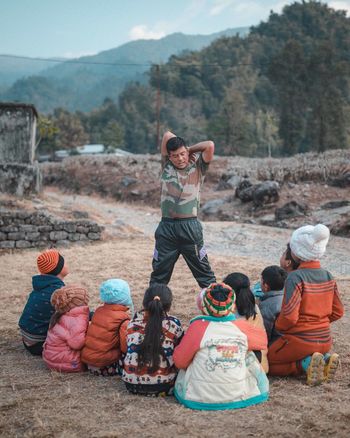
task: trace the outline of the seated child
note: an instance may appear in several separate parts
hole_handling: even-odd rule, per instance
[[[86,333],[89,322],[89,309],[88,304],[89,298],[87,290],[80,286],[73,285],[62,287],[54,292],[51,298],[51,302],[55,309],[55,312],[52,317],[43,350],[43,360],[50,369],[62,372],[79,372],[84,370],[84,366],[81,360],[80,354],[85,342]]]
[[[180,344],[175,348],[174,359],[176,367],[180,369],[175,385],[175,395],[179,402],[190,408],[206,410],[216,410],[242,408],[268,400],[269,383],[265,373],[252,351],[257,350],[263,350],[267,348],[267,337],[264,329],[253,325],[243,318],[237,319],[234,314],[235,306],[235,295],[230,286],[223,283],[219,284],[214,283],[204,290],[202,307],[203,315],[197,317],[192,320],[189,327]]]
[[[289,243],[288,242],[286,250],[283,253],[280,259],[280,267],[286,271],[288,273],[293,271],[297,269],[299,265],[299,263],[293,259],[291,255],[291,251]],[[262,289],[261,281],[258,281],[253,287],[252,291],[256,299],[258,300],[264,297],[264,292]]]
[[[299,264],[299,268],[289,273],[285,283],[284,295],[280,314],[276,320],[275,327],[283,335],[269,346],[268,355],[271,375],[282,376],[294,376],[306,374],[306,383],[312,386],[333,379],[339,363],[339,356],[335,353],[329,354],[332,344],[330,329],[330,323],[342,317],[344,310],[335,281],[330,273],[321,267],[319,259],[324,255],[329,238],[329,229],[321,224],[314,226],[309,225],[299,228],[293,232],[290,242],[291,254],[292,259]]]
[[[168,395],[172,393],[177,372],[173,359],[173,351],[183,335],[183,330],[180,321],[173,316],[168,315],[172,302],[172,293],[167,285],[154,283],[146,290],[143,301],[143,310],[137,312],[127,328],[127,353],[124,362],[124,367],[122,379],[125,383],[127,390],[132,393],[153,396]]]
[[[33,290],[30,294],[19,321],[20,330],[24,346],[31,354],[41,356],[44,342],[48,331],[50,319],[55,310],[50,302],[51,297],[54,291],[64,286],[63,278],[68,274],[68,267],[60,253],[55,249],[50,249],[40,254],[37,259],[37,265],[40,275],[36,275],[32,277]]]
[[[259,308],[255,303],[255,299],[250,287],[250,282],[248,277],[242,273],[231,273],[222,281],[231,287],[235,293],[235,303],[236,309],[235,314],[237,318],[244,318],[254,325],[264,329],[264,323]],[[255,352],[255,353],[262,365],[265,372],[268,372],[267,350]]]
[[[96,309],[87,332],[86,340],[81,356],[82,361],[87,364],[89,370],[93,375],[110,376],[121,374],[122,360],[122,354],[126,352],[126,342],[127,326],[130,320],[129,309],[133,309],[133,306],[128,283],[120,279],[111,279],[102,283],[100,287],[100,296],[101,300],[104,304]]]
[[[261,277],[261,282],[262,290],[264,294],[259,303],[259,306],[267,334],[269,344],[275,341],[280,335],[275,328],[275,321],[281,310],[284,291],[284,285],[288,274],[284,269],[274,265],[266,267],[262,272]]]

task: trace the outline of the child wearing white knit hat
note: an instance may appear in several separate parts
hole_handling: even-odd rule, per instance
[[[329,272],[321,267],[319,260],[324,255],[330,235],[329,229],[323,223],[315,226],[307,225],[299,228],[293,232],[289,245],[292,260],[297,268],[288,274],[285,286],[281,312],[275,323],[275,328],[281,333],[281,337],[270,345],[268,355],[270,370],[270,375],[285,376],[291,375],[295,376],[305,374],[307,383],[312,386],[333,380],[339,364],[339,356],[335,353],[329,354],[332,344],[330,329],[330,323],[342,317],[344,310],[334,278]]]

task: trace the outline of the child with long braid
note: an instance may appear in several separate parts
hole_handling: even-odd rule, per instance
[[[168,314],[172,303],[172,293],[167,285],[154,283],[146,290],[143,301],[143,309],[135,314],[127,329],[127,353],[124,361],[123,380],[128,391],[132,393],[152,396],[171,395],[177,374],[173,359],[173,352],[183,335],[183,330],[180,321],[176,318]]]

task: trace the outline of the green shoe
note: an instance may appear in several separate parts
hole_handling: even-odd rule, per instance
[[[307,369],[306,374],[306,381],[307,385],[312,386],[320,385],[324,380],[324,376],[325,362],[322,354],[317,352],[316,352],[312,355],[310,364]]]
[[[328,357],[326,360],[324,368],[324,380],[325,382],[329,382],[333,381],[340,362],[340,359],[338,353],[334,353]]]

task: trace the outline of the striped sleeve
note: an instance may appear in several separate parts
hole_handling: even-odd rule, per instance
[[[332,313],[330,317],[330,322],[336,321],[337,320],[341,318],[344,314],[344,307],[341,301],[339,293],[336,282],[334,284],[334,294],[332,308]]]
[[[179,345],[175,348],[173,356],[174,361],[175,365],[178,369],[186,369],[191,363],[195,355],[200,348],[201,341],[208,326],[210,322],[203,320],[197,320],[191,323],[187,331],[181,341]]]
[[[284,294],[281,311],[279,316],[276,321],[275,325],[276,329],[283,332],[287,330],[296,325],[299,318],[299,312],[303,287],[301,279],[297,276],[290,274],[287,278],[284,290]]]

